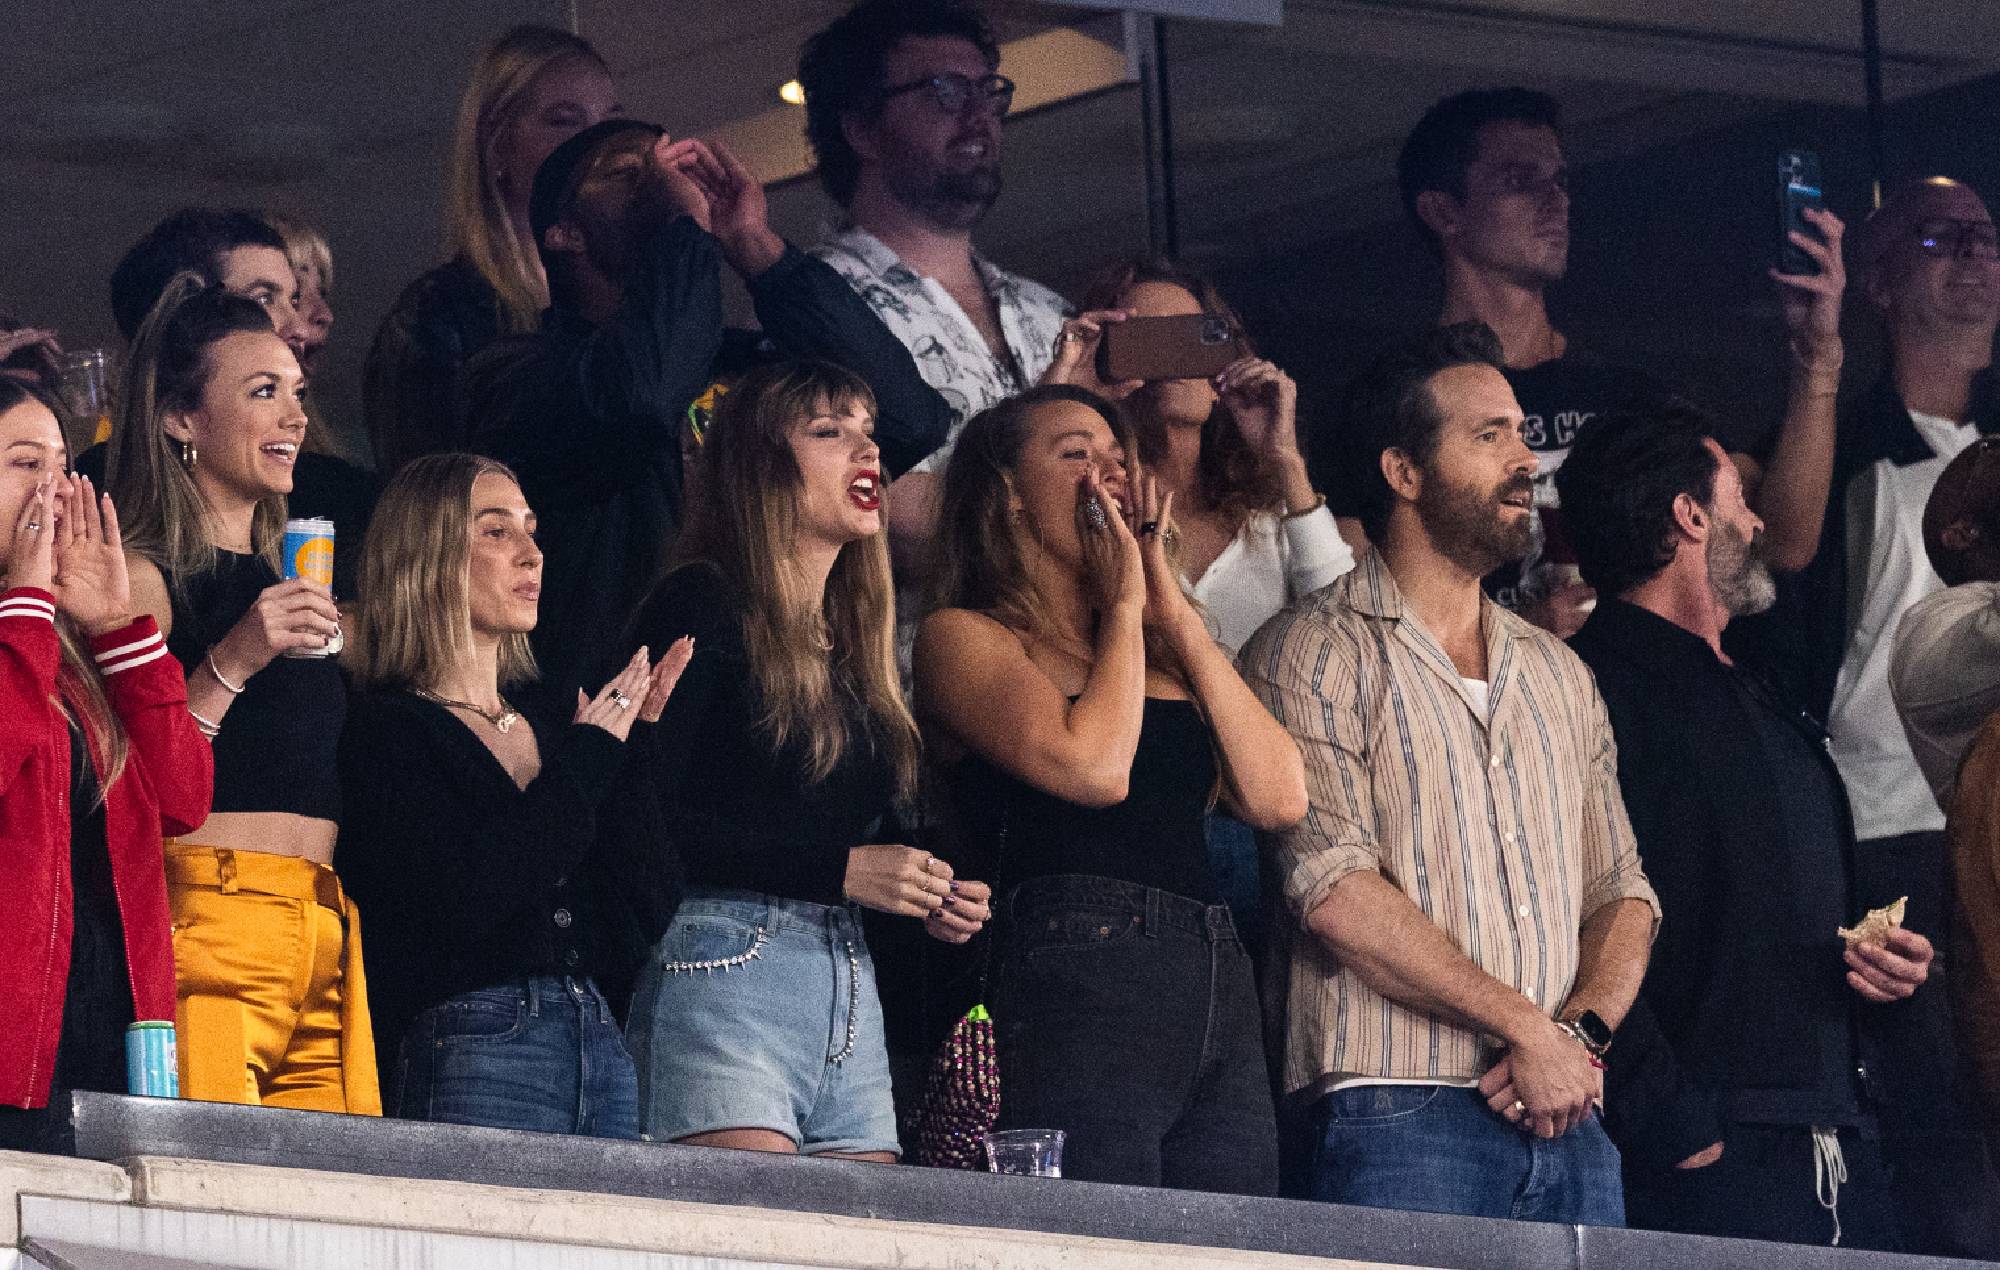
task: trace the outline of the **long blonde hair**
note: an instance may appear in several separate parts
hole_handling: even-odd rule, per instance
[[[496,153],[499,142],[520,118],[530,85],[541,72],[566,58],[584,57],[603,65],[603,60],[589,42],[561,28],[521,23],[483,46],[459,103],[444,217],[445,253],[466,259],[498,294],[502,330],[521,333],[535,329],[540,314],[550,301],[534,244],[521,241],[510,216]]]
[[[822,413],[858,407],[873,415],[876,402],[865,381],[843,368],[822,362],[789,361],[756,369],[722,399],[700,454],[701,470],[677,549],[677,562],[706,561],[718,567],[744,594],[744,644],[765,712],[759,723],[779,749],[796,742],[806,751],[808,775],[817,782],[831,774],[851,742],[842,693],[864,709],[870,738],[890,762],[901,799],[914,799],[918,776],[918,731],[902,694],[895,652],[895,618],[886,529],[841,548],[816,611],[807,593],[808,584],[792,558],[804,485],[788,438],[798,422]]]
[[[1129,426],[1111,403],[1085,389],[1067,385],[1042,385],[1004,401],[974,416],[963,428],[945,469],[926,609],[959,608],[987,614],[1019,633],[1047,642],[1059,636],[1046,599],[1034,578],[1030,562],[1043,550],[1034,530],[1013,512],[1014,473],[1033,428],[1034,416],[1044,407],[1062,401],[1084,406],[1101,416],[1126,452],[1128,465],[1137,467],[1137,450]],[[1164,639],[1148,627],[1145,639],[1148,666],[1179,679],[1183,675]],[[1167,550],[1170,564],[1178,554],[1169,543]]]
[[[159,567],[174,587],[213,568],[218,558],[209,511],[183,456],[185,447],[166,432],[166,417],[200,408],[210,375],[209,350],[232,333],[273,334],[269,315],[253,301],[205,285],[198,275],[185,271],[171,280],[139,328],[129,357],[107,458],[106,483],[118,509],[126,547]],[[252,549],[277,569],[286,513],[286,497],[275,494],[258,501],[252,519]]]
[[[101,678],[80,631],[66,614],[58,612],[54,620],[61,648],[53,704],[84,731],[88,753],[97,776],[99,805],[123,772],[129,755],[129,739],[110,703]],[[26,403],[38,403],[60,421],[63,417],[53,396],[12,376],[0,376],[0,416]]]
[[[466,453],[443,453],[419,457],[401,468],[383,491],[373,514],[362,551],[354,642],[345,661],[360,686],[370,688],[432,688],[469,648],[471,617],[469,594],[472,488],[480,475],[495,474],[519,483],[513,472],[494,460]],[[499,686],[504,688],[535,679],[536,669],[526,633],[509,633],[499,646]]]

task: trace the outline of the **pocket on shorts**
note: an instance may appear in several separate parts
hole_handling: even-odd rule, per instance
[[[768,941],[767,928],[760,923],[723,913],[697,912],[676,917],[659,947],[661,970],[671,974],[735,970],[747,966],[760,958]]]

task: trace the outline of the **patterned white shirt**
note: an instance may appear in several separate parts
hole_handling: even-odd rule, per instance
[[[941,470],[966,419],[1034,385],[1052,360],[1054,343],[1070,310],[1062,298],[1050,289],[975,256],[975,263],[998,313],[1011,358],[996,356],[975,324],[940,283],[911,269],[887,246],[865,230],[854,226],[815,249],[813,253],[833,267],[909,350],[923,379],[947,400],[958,416],[945,444],[911,470],[929,472]]]

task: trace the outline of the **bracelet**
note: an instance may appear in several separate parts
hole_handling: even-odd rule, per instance
[[[188,712],[194,720],[198,729],[205,738],[212,740],[218,736],[221,729],[221,723],[208,718],[189,706]]]
[[[1282,519],[1289,520],[1296,519],[1310,515],[1325,508],[1327,504],[1327,500],[1324,494],[1317,494],[1310,505],[1296,512],[1287,512]]]
[[[241,695],[245,690],[244,686],[231,683],[222,673],[213,659],[212,647],[205,656],[205,666],[218,683],[233,695]]]

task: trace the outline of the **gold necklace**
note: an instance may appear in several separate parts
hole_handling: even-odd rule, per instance
[[[496,712],[490,712],[473,703],[444,697],[427,689],[419,687],[412,690],[421,698],[444,707],[468,710],[485,720],[503,734],[508,733],[520,715],[503,697],[499,697],[500,709]]]

